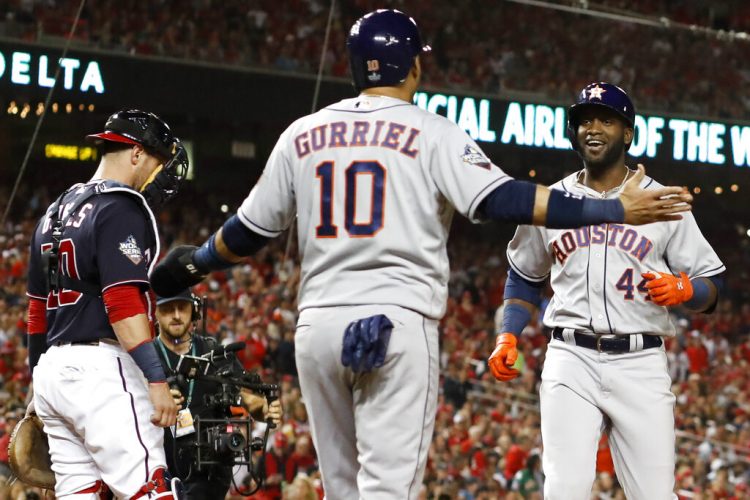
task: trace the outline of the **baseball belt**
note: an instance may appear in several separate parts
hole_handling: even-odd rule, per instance
[[[663,343],[662,338],[656,335],[640,334],[624,335],[620,335],[612,337],[606,337],[585,333],[568,328],[555,327],[552,332],[553,338],[567,343],[601,352],[614,353],[620,353],[633,352],[651,348],[660,347]]]

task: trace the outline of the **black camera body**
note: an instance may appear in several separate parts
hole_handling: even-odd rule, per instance
[[[268,423],[264,437],[252,438],[253,419],[249,416],[235,416],[231,408],[242,406],[241,389],[245,388],[257,394],[263,395],[269,403],[278,398],[279,387],[275,384],[267,384],[262,382],[259,375],[247,373],[236,369],[231,362],[230,353],[244,348],[244,343],[237,343],[215,349],[201,356],[181,355],[175,370],[175,376],[168,379],[169,385],[176,383],[182,386],[191,379],[206,381],[216,386],[216,390],[204,395],[204,404],[212,409],[214,415],[223,415],[216,418],[204,418],[197,414],[194,418],[194,440],[191,444],[192,449],[192,470],[202,471],[212,466],[226,466],[245,465],[258,484],[262,483],[262,478],[256,477],[259,471],[253,469],[253,452],[264,450],[272,424]]]

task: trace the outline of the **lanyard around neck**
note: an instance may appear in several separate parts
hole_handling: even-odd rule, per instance
[[[163,354],[169,370],[173,373],[173,369],[171,365],[170,359],[168,355],[167,350],[159,336],[157,336],[156,339],[159,346]],[[195,382],[195,379],[191,379],[189,383],[188,396],[187,396],[185,408],[189,408],[192,399]],[[195,356],[196,352],[195,342],[194,339],[191,342],[191,346],[190,355]]]

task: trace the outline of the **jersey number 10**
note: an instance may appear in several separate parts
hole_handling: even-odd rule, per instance
[[[372,237],[384,226],[385,185],[386,170],[378,161],[354,161],[345,169],[344,226],[350,237]],[[321,222],[316,228],[316,237],[321,238],[336,238],[338,234],[338,226],[333,222],[334,214],[334,161],[327,161],[318,165],[316,169],[316,176],[320,181],[321,190],[320,195],[321,204],[320,208]],[[370,208],[370,218],[368,222],[355,222],[357,187],[357,179],[363,175],[368,175],[372,177],[372,190]]]

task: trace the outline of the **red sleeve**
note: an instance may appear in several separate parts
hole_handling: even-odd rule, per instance
[[[108,313],[110,325],[126,318],[141,314],[147,314],[146,297],[139,286],[130,284],[123,284],[108,288],[104,291],[102,296],[107,313]]]
[[[47,334],[46,309],[46,301],[37,298],[29,297],[28,307],[27,311],[28,317],[27,333],[30,335],[41,334]]]

